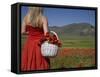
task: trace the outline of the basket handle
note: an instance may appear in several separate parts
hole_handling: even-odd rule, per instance
[[[49,32],[53,33],[57,38],[58,41],[59,39],[59,38],[56,32],[52,31]]]

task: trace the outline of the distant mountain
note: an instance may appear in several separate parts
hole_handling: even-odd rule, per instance
[[[92,37],[95,33],[95,26],[92,25],[87,23],[72,23],[74,24],[65,25],[60,27],[56,26],[49,27],[50,29],[51,30],[52,30],[56,32],[60,35],[79,35],[77,36],[81,35],[80,36],[86,35],[84,36],[88,35],[92,35]]]

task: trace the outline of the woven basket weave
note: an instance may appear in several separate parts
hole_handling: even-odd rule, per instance
[[[46,42],[42,43],[41,48],[41,52],[42,56],[49,57],[53,57],[57,55],[58,51],[58,46],[54,44],[48,43],[48,41],[44,41]],[[52,33],[58,38],[56,39],[59,39],[57,33],[53,31],[49,31]]]

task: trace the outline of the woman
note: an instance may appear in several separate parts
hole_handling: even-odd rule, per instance
[[[42,70],[49,69],[49,59],[42,56],[41,54],[41,50],[39,45],[38,45],[41,38],[45,36],[48,31],[48,22],[46,17],[44,16],[43,15],[43,8],[39,7],[29,7],[29,10],[26,16],[24,17],[22,25],[22,33],[27,33],[28,35],[27,40],[26,40],[22,49],[21,58],[21,71],[25,71],[36,70]]]

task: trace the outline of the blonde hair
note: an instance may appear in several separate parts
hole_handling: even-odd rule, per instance
[[[37,27],[41,28],[43,24],[42,21],[43,12],[43,8],[41,7],[29,7],[29,10],[26,16],[27,16],[26,19],[27,17],[26,21],[27,20],[26,22],[32,24],[33,27]]]

